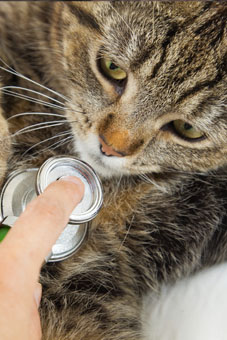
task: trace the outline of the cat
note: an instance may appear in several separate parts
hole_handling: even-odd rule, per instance
[[[40,311],[44,340],[143,340],[142,320],[143,298],[148,294],[157,293],[164,284],[169,284],[226,260],[227,256],[226,207],[226,193],[227,137],[226,24],[227,4],[223,2],[184,2],[118,1],[90,2],[30,1],[14,2],[2,1],[0,7],[0,72],[2,99],[1,138],[7,146],[1,155],[2,181],[13,170],[40,166],[49,156],[65,154],[75,156],[90,164],[101,178],[104,192],[104,202],[101,211],[91,224],[87,241],[78,252],[64,262],[44,264],[40,278],[43,289]]]

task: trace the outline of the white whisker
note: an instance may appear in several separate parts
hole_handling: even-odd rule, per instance
[[[37,151],[32,154],[32,157],[34,157],[40,154],[40,153],[44,153],[46,151],[53,150],[57,148],[58,147],[59,147],[67,142],[68,140],[73,138],[72,136],[68,137],[67,136],[67,141],[66,138],[62,140],[54,143],[47,147]],[[55,146],[54,148],[52,147]],[[22,158],[22,155],[21,156]]]
[[[120,187],[121,182],[123,175],[121,174],[116,186],[117,191],[116,189],[117,192]]]
[[[30,102],[35,103],[41,104],[44,106],[52,108],[59,110],[65,111],[67,110],[66,107],[56,105],[36,98],[12,91],[7,90],[3,90],[2,92],[10,96],[12,96],[16,98],[23,99]],[[81,111],[72,109],[71,107],[70,110],[71,111],[75,113],[84,113]]]
[[[14,137],[23,133],[26,133],[35,131],[47,128],[58,126],[68,123],[67,121],[62,122],[56,121],[52,121],[50,122],[44,122],[27,126],[27,127],[21,129],[12,135],[12,137]],[[34,126],[34,130],[33,128]]]
[[[124,24],[128,27],[131,32],[133,33],[133,30],[132,29],[126,21],[114,7],[110,2],[111,9],[112,8],[120,18]]]
[[[6,72],[10,73],[28,81],[50,92],[58,96],[66,101],[69,101],[68,98],[61,94],[56,91],[53,90],[25,76],[19,73],[12,68],[8,65],[0,58],[0,59],[3,63],[5,65],[9,68],[8,69],[4,68],[5,67],[0,66],[0,69],[4,70]]]
[[[59,145],[58,146],[56,142],[55,144],[52,144],[51,147],[52,150],[56,149],[56,148],[61,146],[65,144],[66,144],[66,142],[70,141],[68,140],[73,140],[73,136],[71,136],[64,138],[64,139],[59,142],[58,141]],[[57,147],[56,145],[53,149],[52,145],[53,146],[56,144],[57,145]]]
[[[47,142],[53,139],[61,137],[67,135],[71,135],[71,131],[67,131],[69,132],[60,133],[56,135],[46,139],[42,141],[35,144],[26,150],[22,155],[22,157],[24,156],[30,151],[39,145]]]
[[[55,108],[59,110],[65,110],[65,108],[61,106],[44,101],[40,99],[38,99],[34,97],[29,96],[19,93],[12,91],[7,90],[3,90],[2,92],[10,96],[16,97],[17,98],[26,100],[30,102],[41,104],[48,107]]]
[[[10,96],[13,96],[17,98],[26,100],[35,103],[41,104],[48,107],[55,108],[59,110],[66,110],[64,103],[58,100],[40,92],[34,90],[21,87],[13,86],[6,86],[2,88],[2,92]],[[23,75],[12,68],[8,65],[0,58],[0,60],[7,68],[0,66],[0,69],[6,72],[10,73],[28,81],[29,82],[34,84],[39,87],[44,89],[56,95],[61,98],[66,102],[71,103],[70,99],[63,95],[58,92],[51,89],[46,86],[39,83]],[[23,94],[8,90],[10,89],[19,89],[30,92],[35,93],[38,95],[45,97],[59,104],[61,105],[58,105],[51,103]],[[71,111],[77,113],[84,113],[81,111],[70,108]]]
[[[128,237],[134,218],[134,215],[133,215],[128,228],[124,238],[119,248],[119,251],[121,249],[125,242],[127,237]]]
[[[1,90],[16,89],[17,89],[29,92],[42,96],[51,100],[59,104],[64,107],[64,103],[59,101],[59,100],[56,99],[42,93],[34,90],[18,86],[5,86],[1,88]],[[32,96],[31,98],[33,98]]]
[[[160,191],[164,193],[167,193],[168,192],[167,189],[162,186],[158,184],[157,183],[155,180],[153,180],[150,178],[145,174],[139,174],[139,177],[145,182],[154,186]]]
[[[37,112],[26,112],[22,113],[16,114],[8,118],[7,117],[7,121],[8,121],[15,118],[22,116],[30,115],[39,116],[37,115],[44,116],[55,116],[61,118],[62,118],[62,120],[66,121],[65,117],[62,115],[54,113],[51,113],[47,112],[49,113]]]
[[[41,152],[43,153],[44,152],[47,150],[54,150],[59,147],[67,143],[68,141],[73,139],[73,136],[68,136],[70,137],[67,137],[60,141],[58,141],[52,144],[46,148],[42,149],[41,151],[37,151],[37,152],[33,154],[34,155],[32,156],[37,155]]]

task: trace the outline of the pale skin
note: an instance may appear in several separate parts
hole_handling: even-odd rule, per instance
[[[41,286],[38,281],[40,270],[45,258],[49,253],[51,248],[66,225],[72,211],[79,202],[83,196],[84,190],[83,183],[78,179],[74,177],[68,177],[49,185],[43,194],[31,202],[4,239],[0,244],[0,339],[9,340],[41,340],[41,329],[38,308],[41,296]]]

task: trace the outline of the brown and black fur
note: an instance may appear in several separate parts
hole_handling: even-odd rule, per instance
[[[84,160],[88,158],[101,177],[104,189],[104,204],[100,213],[92,223],[87,243],[73,256],[63,262],[45,265],[40,278],[43,288],[43,296],[40,311],[43,327],[43,340],[142,340],[140,314],[143,296],[150,290],[157,292],[162,282],[173,282],[202,268],[227,260],[226,180],[227,150],[227,132],[226,25],[227,7],[225,2],[153,2],[149,1],[75,2],[2,2],[0,7],[0,56],[8,65],[24,75],[59,92],[68,98],[62,111],[2,94],[2,110],[6,118],[25,112],[54,112],[62,115],[63,125],[21,134],[13,135],[22,128],[36,123],[52,121],[51,116],[21,116],[10,119],[8,125],[11,138],[2,137],[5,121],[1,119],[1,137],[3,141],[12,141],[12,156],[8,150],[8,171],[2,170],[2,178],[12,170],[40,165],[48,157],[57,154],[76,155]],[[111,146],[122,153],[122,169],[110,170],[105,159],[103,174],[96,155],[86,156],[74,142],[77,138],[84,142],[90,133],[104,136]],[[169,123],[176,119],[189,120],[207,135],[204,140],[193,142],[181,139],[174,134]],[[108,80],[101,74],[98,61],[103,56],[108,56],[128,73],[127,83],[115,83]],[[48,93],[28,81],[0,70],[2,84],[19,86]],[[70,129],[74,140],[57,148],[51,148],[52,139],[33,148],[34,144]],[[6,158],[6,153],[0,158],[4,165]]]

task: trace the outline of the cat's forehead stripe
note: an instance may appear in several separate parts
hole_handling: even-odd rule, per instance
[[[74,6],[73,2],[67,2],[67,1],[63,3],[68,7],[68,8],[73,15],[75,15],[81,25],[85,26],[100,32],[100,27],[95,17],[90,13],[81,8]]]

